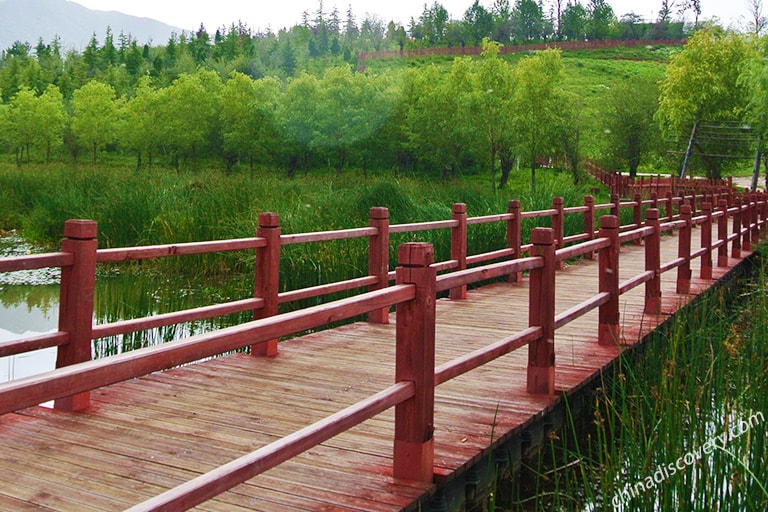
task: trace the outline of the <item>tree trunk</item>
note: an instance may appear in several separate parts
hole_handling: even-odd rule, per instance
[[[500,160],[500,166],[501,174],[499,186],[499,190],[505,188],[512,170],[514,166],[515,158],[513,153],[508,149],[502,149],[499,154]]]

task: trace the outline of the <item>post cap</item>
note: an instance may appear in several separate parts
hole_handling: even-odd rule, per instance
[[[532,230],[531,235],[531,242],[535,245],[552,245],[555,239],[554,232],[553,228],[537,227]]]
[[[388,208],[384,207],[371,207],[369,213],[371,219],[381,220],[389,218],[389,213]]]
[[[660,212],[657,208],[650,208],[645,211],[646,220],[658,220]]]
[[[614,215],[605,215],[600,218],[600,228],[613,229],[618,229],[620,225],[619,218]]]
[[[410,242],[399,245],[398,249],[398,265],[411,267],[426,266],[431,265],[434,261],[434,249],[432,243],[422,242]]]
[[[279,227],[279,216],[277,213],[269,212],[259,213],[259,227]]]
[[[465,214],[466,212],[466,204],[464,203],[454,203],[452,207],[452,212],[455,214]]]
[[[83,240],[93,239],[97,237],[98,229],[96,221],[90,220],[73,219],[65,221],[64,230],[64,235],[66,238]]]

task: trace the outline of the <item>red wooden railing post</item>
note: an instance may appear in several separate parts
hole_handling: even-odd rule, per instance
[[[588,236],[588,240],[593,240],[595,237],[595,200],[592,194],[584,197],[584,203],[588,210],[584,214],[584,231]],[[594,252],[591,251],[584,255],[585,259],[594,260]]]
[[[599,307],[598,341],[600,345],[617,345],[620,341],[619,310],[619,253],[620,249],[619,230],[620,222],[618,217],[611,215],[600,217],[600,238],[607,238],[611,241],[609,247],[599,250],[599,293],[609,292],[610,296],[609,301]]]
[[[62,267],[61,274],[59,321],[59,330],[69,333],[69,342],[58,347],[56,369],[91,360],[94,293],[95,287],[97,240],[98,227],[96,221],[86,220],[67,220],[64,226],[64,239],[62,243],[62,252],[72,253],[74,257],[74,265]],[[90,407],[90,392],[84,392],[55,400],[54,408],[67,411],[81,411]]]
[[[741,258],[741,216],[742,212],[741,205],[741,199],[738,195],[733,198],[733,204],[736,210],[733,216],[733,221],[732,232],[736,235],[732,243],[731,258]]]
[[[280,260],[280,240],[281,230],[279,226],[279,217],[277,213],[266,212],[259,215],[259,226],[257,230],[257,237],[266,238],[266,246],[256,248],[256,268],[254,284],[254,297],[264,299],[264,307],[254,311],[254,319],[256,320],[276,315],[278,311],[278,303]],[[273,357],[278,354],[278,339],[272,339],[265,342],[251,345],[251,355]]]
[[[743,230],[741,241],[742,242],[741,249],[744,251],[751,251],[751,238],[750,225],[752,217],[751,206],[751,202],[748,195],[744,195],[742,203],[742,210],[741,214],[742,226],[742,232]]]
[[[615,216],[620,219],[620,201],[621,197],[617,194],[611,194],[611,202],[612,206],[610,210],[610,215]]]
[[[656,191],[652,191],[650,195],[651,204],[651,208],[658,209],[658,194]]]
[[[397,284],[415,284],[416,295],[413,300],[396,305],[396,382],[411,381],[415,386],[415,396],[395,407],[394,478],[427,482],[433,482],[434,441],[434,378],[435,356],[435,305],[436,271],[430,266],[434,261],[433,245],[426,243],[405,243],[398,248],[398,267],[396,271]]]
[[[462,203],[455,203],[452,208],[452,219],[458,222],[458,225],[452,228],[451,233],[451,259],[458,262],[457,270],[463,270],[467,268],[466,257],[467,259],[467,221],[466,204]],[[449,292],[450,299],[467,299],[467,286],[464,285],[456,288],[452,288]]]
[[[369,286],[368,291],[374,291],[388,287],[389,255],[389,218],[388,209],[383,207],[374,207],[370,209],[369,220],[369,226],[377,228],[377,234],[369,236],[369,275],[378,277],[378,281],[376,284]],[[368,313],[368,322],[372,323],[383,324],[388,323],[389,315],[389,308],[382,308]]]
[[[642,196],[639,192],[634,194],[633,202],[635,203],[633,207],[633,224],[638,228],[642,226]],[[634,240],[634,245],[642,245],[642,238],[638,238]]]
[[[676,285],[676,293],[681,294],[688,294],[690,290],[691,272],[690,258],[691,252],[691,238],[692,224],[691,205],[685,204],[680,207],[680,213],[681,219],[685,221],[684,226],[680,228],[679,235],[678,258],[686,259],[684,263],[678,267]]]
[[[551,226],[554,232],[555,244],[555,249],[561,249],[564,245],[564,199],[561,197],[554,197],[552,201],[552,209],[556,210],[556,214],[552,216],[551,222]],[[563,261],[557,263],[557,269],[563,269]]]
[[[726,241],[728,236],[728,205],[726,199],[719,199],[718,204],[718,209],[723,213],[718,219],[718,234],[717,236],[719,241]],[[727,242],[725,242],[718,247],[717,267],[728,267],[728,249]]]
[[[709,280],[712,279],[713,266],[712,253],[712,205],[709,201],[702,203],[702,214],[706,217],[701,229],[701,247],[708,250],[701,256],[700,274],[700,278]]]
[[[507,222],[507,241],[508,247],[514,250],[514,258],[521,258],[522,220],[521,204],[519,200],[510,200],[508,204],[508,208],[507,212],[513,216]],[[510,282],[519,282],[521,278],[521,273],[517,272],[509,275]]]
[[[660,229],[659,210],[655,208],[651,208],[646,211],[646,226],[653,228],[653,232],[646,237],[645,242],[645,269],[654,273],[653,278],[645,283],[645,295],[644,312],[647,314],[660,314],[661,300],[660,249],[660,237],[661,233]]]
[[[672,191],[667,191],[666,197],[665,218],[666,221],[669,222],[673,221],[674,215],[674,204],[673,195]],[[666,230],[667,234],[671,234],[675,231],[671,227]]]
[[[556,273],[555,242],[555,235],[554,230],[546,228],[536,228],[531,232],[532,256],[542,257],[544,262],[543,267],[532,269],[529,275],[529,326],[540,326],[542,330],[542,337],[528,344],[527,391],[533,394],[554,394],[555,342],[555,279]]]
[[[758,197],[757,193],[754,192],[749,195],[751,200],[752,222],[752,231],[751,242],[756,245],[759,241],[760,236],[759,221],[759,214]]]

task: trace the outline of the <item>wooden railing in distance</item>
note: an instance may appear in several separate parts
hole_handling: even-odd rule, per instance
[[[715,212],[708,200],[701,203],[702,214],[694,217],[689,203],[680,204],[680,214],[660,220],[657,199],[595,206],[587,199],[584,207],[565,208],[556,200],[553,209],[542,212],[519,212],[519,203],[510,203],[509,213],[466,220],[466,224],[505,221],[514,258],[460,270],[464,247],[452,245],[451,273],[436,275],[448,266],[435,262],[431,244],[410,243],[399,246],[396,284],[325,304],[256,319],[243,324],[94,361],[84,360],[82,347],[74,347],[75,340],[90,347],[91,337],[83,334],[97,332],[79,313],[61,325],[58,334],[2,344],[0,356],[31,346],[57,346],[63,355],[56,371],[0,385],[0,415],[52,399],[66,408],[82,407],[89,390],[248,346],[257,348],[279,338],[357,316],[396,308],[396,382],[390,387],[327,418],[137,506],[130,510],[172,510],[196,505],[389,408],[395,406],[394,477],[423,481],[432,481],[434,387],[524,346],[529,346],[528,393],[554,393],[555,330],[599,307],[597,343],[621,344],[618,316],[619,295],[645,283],[645,311],[658,312],[661,295],[659,282],[660,274],[678,268],[677,283],[679,293],[688,293],[691,259],[702,258],[702,277],[707,276],[713,250],[718,252],[717,266],[727,266],[727,244],[740,253],[767,231],[768,204],[764,195],[749,194],[730,207],[723,199]],[[54,264],[62,266],[62,308],[71,313],[74,303],[92,315],[93,279],[97,262],[202,252],[215,245],[216,250],[257,249],[257,283],[274,279],[275,269],[264,258],[274,262],[281,244],[370,236],[370,247],[381,247],[386,217],[380,209],[372,226],[356,230],[281,236],[276,214],[262,214],[256,239],[111,250],[95,250],[95,222],[68,221],[61,253],[0,260],[0,271],[10,271]],[[434,364],[435,294],[495,278],[519,276],[529,272],[529,327],[436,368]],[[589,255],[599,252],[599,293],[557,316],[555,312],[556,268],[563,260]],[[645,240],[646,270],[620,284],[619,280],[620,244]],[[455,206],[453,220],[388,227],[388,233],[447,228],[463,235],[464,209]],[[521,218],[559,216],[554,228],[534,228],[530,244],[521,248],[518,236]],[[581,242],[568,246],[560,228],[564,214],[584,214],[588,232],[575,237]],[[595,210],[609,209],[618,214],[623,207],[638,209],[647,206],[644,226],[633,213],[633,224],[621,227],[618,215],[602,215],[597,237],[593,231]],[[678,229],[678,259],[661,263],[659,237],[668,229]],[[247,301],[248,309],[264,309],[264,303],[277,300],[269,282],[255,286],[261,296]],[[709,232],[698,251],[691,250],[691,230],[694,225]],[[385,269],[381,261],[371,256],[372,266],[383,277]],[[711,237],[714,220],[718,225],[716,242]],[[728,220],[732,219],[733,231],[728,235]],[[363,286],[378,286],[378,279]]]

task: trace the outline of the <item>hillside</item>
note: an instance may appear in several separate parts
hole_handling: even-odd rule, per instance
[[[172,32],[180,33],[181,29],[176,28],[152,19],[126,15],[115,11],[110,12],[91,10],[68,0],[0,0],[0,49],[8,49],[15,41],[28,42],[34,47],[40,37],[48,44],[58,35],[64,48],[80,49],[86,46],[94,33],[100,41],[109,26],[116,36],[121,33],[129,34],[139,43],[165,44]]]

